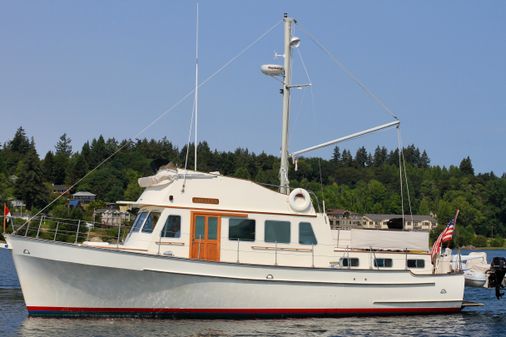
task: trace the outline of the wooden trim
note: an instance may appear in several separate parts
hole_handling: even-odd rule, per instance
[[[103,246],[87,246],[89,247],[98,248],[102,248],[114,250],[125,251],[134,251],[147,252],[148,250],[148,249],[130,248],[117,247]]]
[[[164,242],[160,241],[156,241],[158,242],[155,242],[155,244],[162,245],[166,245],[181,246],[185,246],[185,243],[183,242],[178,242],[168,241]]]
[[[191,216],[193,216],[195,214],[209,216],[226,217],[240,217],[247,218],[248,216],[248,214],[244,213],[233,213],[205,211],[195,211],[191,210]]]
[[[252,246],[251,248],[254,250],[272,250],[285,251],[304,252],[312,252],[312,249],[304,248],[299,248],[281,247],[277,247],[279,248],[268,246]]]
[[[235,210],[219,209],[205,208],[201,208],[182,206],[159,205],[153,204],[145,204],[139,203],[138,205],[142,207],[155,207],[177,209],[183,209],[190,210],[193,212],[213,212],[217,214],[221,214],[221,216],[229,216],[229,214],[233,214],[234,216],[238,216],[235,214],[255,214],[276,215],[281,215],[301,217],[308,217],[315,218],[318,216],[315,214],[303,214],[293,213],[271,212],[257,211]]]

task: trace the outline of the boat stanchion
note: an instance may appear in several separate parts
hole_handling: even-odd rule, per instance
[[[239,263],[240,261],[239,257],[240,245],[240,240],[238,237],[237,242],[237,247],[236,258],[236,262]]]

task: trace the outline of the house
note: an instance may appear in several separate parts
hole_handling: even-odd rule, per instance
[[[404,215],[404,222],[402,225],[402,215],[394,214],[364,214],[362,217],[362,228],[379,229],[388,229],[394,228],[406,230],[429,231],[437,226],[437,221],[432,215]],[[398,223],[398,227],[394,226]]]
[[[331,229],[339,229],[337,228],[343,229],[360,228],[362,225],[362,216],[356,213],[341,209],[330,209],[326,211],[329,218]]]
[[[26,203],[25,205],[24,201],[15,199],[13,200],[11,200],[10,203],[12,208],[21,208],[26,207]]]
[[[64,185],[57,184],[53,184],[53,193],[59,194],[68,193],[68,186]]]
[[[117,209],[111,208],[105,208],[103,209],[95,209],[93,215],[94,219],[99,218],[100,223],[104,225],[113,226],[118,226],[125,223],[130,221],[130,213],[121,211]]]
[[[85,191],[80,191],[73,194],[73,199],[76,200],[80,200],[78,201],[82,204],[85,204],[91,202],[95,200],[96,196],[95,194]]]
[[[433,215],[406,215],[404,217],[404,224],[402,221],[402,215],[394,214],[358,214],[347,210],[339,209],[330,209],[326,211],[329,218],[331,229],[350,229],[355,228],[378,229],[382,229],[386,230],[391,229],[414,231],[429,231],[437,226],[437,221]]]

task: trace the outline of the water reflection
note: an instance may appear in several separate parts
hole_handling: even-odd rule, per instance
[[[362,317],[313,319],[257,320],[175,320],[98,319],[52,319],[30,318],[24,321],[19,332],[21,336],[37,336],[49,334],[53,336],[157,336],[264,336],[392,336],[432,336],[436,335],[457,336],[466,336],[473,335],[473,330],[469,330],[465,318],[461,315],[434,316]]]

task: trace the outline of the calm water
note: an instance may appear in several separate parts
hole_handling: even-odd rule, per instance
[[[450,336],[506,336],[506,298],[500,301],[496,300],[493,290],[473,288],[466,290],[465,299],[484,303],[485,307],[469,308],[460,314],[448,315],[376,317],[324,318],[271,320],[169,320],[129,319],[47,319],[27,317],[22,295],[13,265],[10,251],[0,249],[0,336],[153,336],[285,336],[293,337],[302,336]],[[487,251],[488,256],[506,256],[506,251]]]

